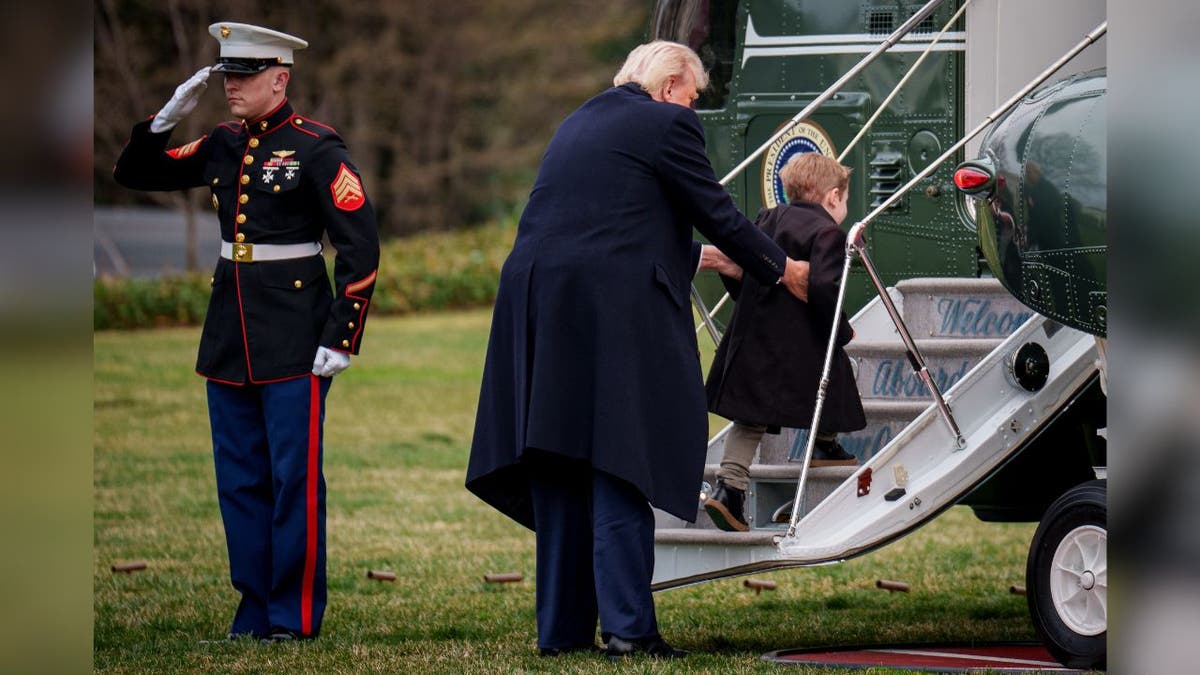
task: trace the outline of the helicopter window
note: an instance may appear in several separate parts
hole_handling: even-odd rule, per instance
[[[719,109],[724,107],[728,99],[734,64],[736,17],[738,3],[734,0],[659,0],[654,10],[651,28],[653,38],[679,42],[687,45],[697,52],[710,78],[709,87],[701,92],[696,104],[699,109]]]

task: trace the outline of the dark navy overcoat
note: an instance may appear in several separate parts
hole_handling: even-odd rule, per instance
[[[715,355],[706,386],[710,411],[732,420],[771,427],[810,428],[827,345],[829,341],[845,255],[846,235],[823,207],[815,203],[799,202],[760,212],[756,223],[793,258],[810,262],[808,300],[803,303],[780,287],[760,284],[751,278],[739,284],[722,277],[736,302],[729,328]],[[820,429],[829,432],[854,431],[864,428],[866,421],[849,358],[844,349],[853,333],[845,312],[839,314],[837,335]]]
[[[689,285],[699,258],[691,233],[696,228],[763,284],[774,284],[783,272],[786,254],[739,212],[717,181],[705,151],[703,131],[694,110],[654,100],[634,83],[599,93],[563,121],[550,142],[522,217],[513,249],[501,273],[465,486],[481,499],[532,530],[533,521],[528,480],[520,458],[528,447],[583,460],[636,486],[655,507],[694,521],[706,449],[707,419],[700,360],[689,299]]]

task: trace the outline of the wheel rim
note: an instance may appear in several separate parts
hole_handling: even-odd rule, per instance
[[[1107,534],[1105,529],[1091,524],[1072,529],[1060,542],[1055,552],[1050,572],[1050,590],[1055,609],[1065,625],[1077,634],[1089,636],[1097,635],[1106,631],[1107,617]]]

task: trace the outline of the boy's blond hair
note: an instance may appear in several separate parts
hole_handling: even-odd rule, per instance
[[[830,190],[838,188],[845,192],[848,188],[849,178],[852,168],[841,165],[833,159],[816,152],[805,152],[793,156],[779,172],[779,175],[789,202],[804,201],[819,203]]]

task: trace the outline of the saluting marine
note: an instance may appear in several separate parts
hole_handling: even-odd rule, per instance
[[[325,400],[332,376],[350,366],[349,356],[359,351],[378,266],[379,248],[374,212],[346,146],[333,128],[294,113],[286,97],[294,51],[308,46],[304,40],[266,28],[229,22],[213,24],[208,30],[221,44],[217,65],[199,69],[154,117],[136,125],[113,173],[119,184],[136,190],[174,190],[208,185],[223,237],[195,369],[207,382],[219,502],[226,532],[233,586],[243,595],[228,635],[280,640],[317,637],[326,602],[325,559],[325,486],[322,471],[322,428]],[[208,135],[167,150],[171,129],[195,108],[211,73],[223,73],[226,100],[237,121],[219,124]],[[336,250],[332,293],[321,248],[324,234]]]

